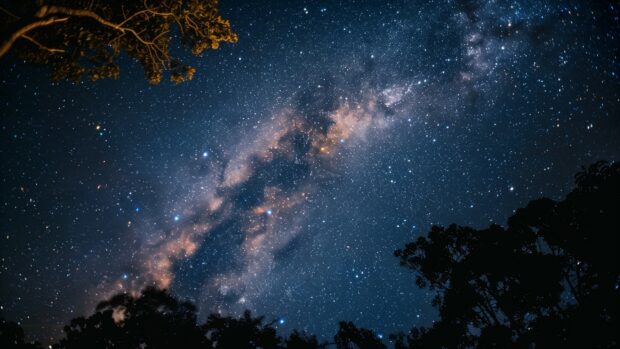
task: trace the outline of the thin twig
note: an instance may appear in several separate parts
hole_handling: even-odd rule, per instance
[[[19,20],[21,18],[10,11],[1,6],[0,5],[0,10],[4,12],[10,16],[14,18]]]
[[[48,51],[51,53],[62,53],[66,52],[64,49],[50,48],[42,44],[33,38],[29,36],[24,34],[23,36],[22,34],[22,38],[26,39],[31,42],[33,43],[41,49],[44,50]]]
[[[49,18],[33,22],[21,28],[12,34],[9,39],[4,42],[0,46],[0,58],[4,56],[14,44],[16,40],[31,31],[37,28],[50,25],[61,22],[67,21],[70,17],[64,17],[60,18],[54,17]]]

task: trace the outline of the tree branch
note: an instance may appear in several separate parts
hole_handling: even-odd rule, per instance
[[[148,41],[142,38],[138,32],[131,28],[125,27],[123,24],[127,22],[132,17],[140,13],[154,13],[158,15],[166,16],[171,14],[154,12],[149,9],[142,11],[140,11],[119,24],[114,23],[107,20],[96,13],[89,10],[75,9],[57,6],[43,6],[37,12],[36,17],[43,17],[55,14],[60,14],[78,17],[85,17],[90,18],[105,26],[123,33],[130,33],[140,42],[146,46],[149,54],[153,60],[158,60],[165,69],[166,65],[165,63],[168,59],[168,54],[161,49],[154,41],[162,35],[160,33],[154,40]]]
[[[1,6],[0,5],[0,9],[3,13],[4,12],[10,16],[18,20],[21,18],[10,11]]]
[[[66,51],[62,49],[50,48],[42,44],[33,38],[27,35],[22,35],[22,38],[26,39],[31,42],[33,43],[40,48],[40,49],[45,50],[51,53],[62,53],[66,52]]]
[[[146,45],[153,45],[153,42],[149,42],[145,40],[134,30],[115,23],[109,21],[100,16],[94,12],[88,10],[65,8],[67,7],[51,6],[42,6],[35,16],[38,17],[45,17],[49,15],[57,14],[61,14],[78,17],[87,17],[93,19],[103,25],[116,30],[123,32],[128,32],[132,34],[135,38],[141,42]]]
[[[46,26],[61,22],[67,21],[70,17],[60,17],[62,18],[54,17],[49,18],[32,22],[22,27],[13,33],[0,47],[0,59],[8,52],[15,42],[17,40],[25,35],[29,32],[37,28]]]

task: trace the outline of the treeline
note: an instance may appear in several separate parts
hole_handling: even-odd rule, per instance
[[[482,230],[454,225],[447,227],[433,227],[427,235],[407,244],[394,253],[402,265],[417,273],[416,287],[428,288],[436,293],[432,304],[439,310],[439,317],[430,328],[413,328],[409,332],[390,335],[389,340],[396,349],[429,348],[529,348],[568,346],[609,348],[618,346],[618,322],[620,276],[617,252],[620,229],[620,164],[599,161],[575,175],[576,187],[563,201],[555,201],[545,198],[532,201],[509,218],[506,227],[494,225]],[[268,322],[262,317],[254,317],[248,312],[238,318],[212,314],[204,324],[198,324],[195,305],[177,300],[164,290],[147,288],[137,298],[127,294],[119,294],[99,304],[93,316],[75,318],[64,328],[65,338],[54,344],[53,348],[118,348],[309,349],[323,348],[354,349],[383,349],[387,346],[373,331],[357,327],[351,322],[340,322],[337,334],[329,341],[319,340],[316,336],[296,331],[287,336],[278,335],[274,322]],[[41,348],[40,343],[26,343],[23,331],[15,322],[0,321],[0,348]],[[402,322],[405,327],[410,319],[403,318]]]
[[[342,322],[333,342],[321,342],[315,337],[295,331],[288,336],[283,338],[276,333],[275,322],[266,322],[263,317],[253,317],[248,310],[239,318],[211,314],[203,325],[197,324],[196,307],[191,303],[178,300],[165,290],[147,287],[137,298],[127,294],[119,294],[99,304],[94,314],[86,318],[80,317],[72,320],[64,329],[66,336],[52,347],[57,348],[217,348],[244,349],[254,348],[275,349],[296,348],[300,349],[323,348],[335,345],[339,348],[351,348],[357,346],[368,348],[386,348],[372,331],[355,327],[352,323]],[[0,328],[1,334],[0,348],[42,348],[38,343],[26,343],[22,329],[15,323],[3,321]]]

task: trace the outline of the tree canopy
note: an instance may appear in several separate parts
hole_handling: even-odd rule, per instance
[[[460,348],[471,347],[542,347],[575,345],[589,347],[612,347],[618,344],[617,337],[620,275],[617,254],[620,217],[620,165],[598,162],[576,175],[576,188],[562,201],[542,199],[532,201],[509,218],[507,228],[494,225],[482,230],[453,225],[447,228],[433,227],[428,236],[421,237],[395,252],[402,265],[417,272],[417,285],[438,291],[433,304],[439,309],[440,319],[430,329],[414,328],[407,337],[397,335],[398,348],[429,347]]]
[[[41,347],[40,343],[36,342],[30,343],[26,342],[24,332],[22,328],[17,323],[0,319],[0,348],[28,349],[40,349]]]
[[[367,329],[355,327],[352,323],[341,322],[339,330],[332,343],[319,342],[316,337],[295,330],[287,337],[278,336],[275,325],[276,321],[266,322],[264,317],[254,317],[248,310],[240,317],[211,314],[203,325],[197,324],[196,307],[191,303],[178,300],[165,290],[150,287],[135,296],[125,293],[120,293],[99,304],[94,314],[73,319],[64,329],[65,337],[51,347],[55,349],[67,349],[90,348],[94,349],[115,348],[188,348],[219,349],[316,349],[336,346],[337,349],[384,349],[385,347],[374,333]],[[26,343],[23,331],[17,323],[0,320],[0,344],[2,348],[42,348],[38,342]]]
[[[232,30],[229,22],[219,15],[218,0],[152,0],[134,1],[112,0],[9,0],[0,5],[0,59],[9,53],[28,62],[49,66],[54,80],[67,79],[80,80],[84,78],[95,80],[106,78],[118,78],[120,74],[119,59],[123,53],[134,59],[143,67],[147,80],[154,84],[160,83],[165,72],[169,73],[171,81],[178,83],[192,78],[196,68],[183,63],[176,55],[184,49],[199,57],[207,49],[217,49],[222,42],[233,43],[237,41],[237,36]]]

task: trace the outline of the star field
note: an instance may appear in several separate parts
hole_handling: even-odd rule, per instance
[[[559,198],[566,194],[579,167],[601,159],[614,160],[620,158],[619,9],[612,2],[564,1],[514,1],[276,2],[223,2],[221,8],[240,40],[192,62],[198,69],[194,80],[178,85],[148,85],[136,63],[126,61],[119,81],[51,83],[45,69],[7,60],[1,62],[0,194],[0,317],[17,320],[36,338],[59,338],[63,324],[75,316],[90,313],[97,302],[119,291],[135,291],[154,283],[196,303],[203,318],[213,311],[239,315],[245,308],[274,320],[282,330],[302,329],[326,338],[334,334],[338,320],[349,320],[385,335],[430,323],[436,318],[429,291],[417,288],[412,272],[399,267],[393,251],[431,227],[453,223],[482,227],[492,223],[503,224],[513,210],[540,196]]]

